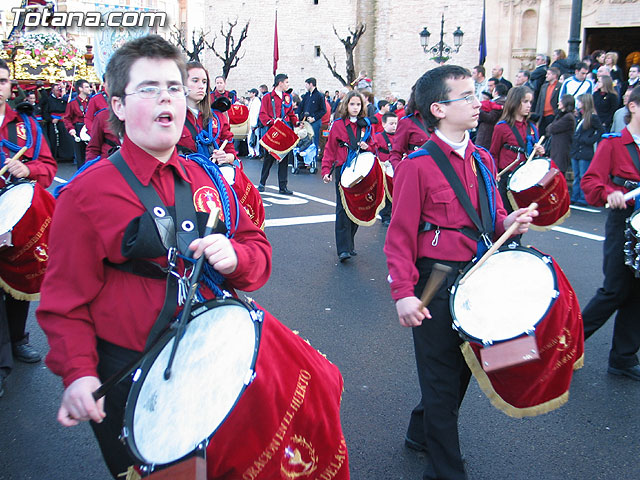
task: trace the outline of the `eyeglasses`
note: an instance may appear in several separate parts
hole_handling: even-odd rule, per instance
[[[450,103],[463,100],[468,104],[472,104],[474,101],[478,100],[477,96],[473,94],[471,94],[464,97],[462,97],[454,99],[444,100],[436,102],[437,103]]]
[[[134,95],[138,95],[144,99],[150,99],[157,98],[162,92],[166,90],[171,97],[178,98],[182,98],[188,95],[189,90],[186,86],[182,85],[172,85],[165,89],[161,88],[157,86],[147,85],[149,86],[140,87],[135,91],[131,93],[125,93],[124,97],[125,96]]]

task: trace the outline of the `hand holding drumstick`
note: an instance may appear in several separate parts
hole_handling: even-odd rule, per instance
[[[11,158],[5,162],[4,166],[0,170],[0,176],[4,175],[8,171],[12,175],[17,178],[25,178],[29,176],[30,172],[29,167],[18,159],[26,152],[27,148],[28,147],[24,146]]]
[[[220,147],[212,152],[210,159],[215,163],[219,165],[228,163],[232,163],[235,159],[232,154],[227,154],[224,150],[229,140],[225,140],[220,146]]]
[[[540,156],[545,154],[544,146],[543,148],[542,144],[545,138],[545,136],[541,136],[539,140],[534,146],[532,151],[529,157],[526,161],[527,163],[531,161],[536,154]],[[509,171],[515,166],[520,163],[520,158],[519,153],[517,157],[514,161],[501,171],[497,175],[498,182],[502,176]]]

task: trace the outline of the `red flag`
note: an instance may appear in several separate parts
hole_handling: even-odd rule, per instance
[[[277,20],[277,12],[276,10],[275,19],[274,44],[273,63],[273,75],[275,76],[276,74],[278,61],[279,59],[278,37]]]

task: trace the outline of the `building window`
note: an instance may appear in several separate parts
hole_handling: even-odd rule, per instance
[[[319,46],[315,46],[315,55],[316,57],[320,57],[321,55],[321,47]]]

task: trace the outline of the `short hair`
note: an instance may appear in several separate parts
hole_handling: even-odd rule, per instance
[[[630,109],[628,109],[628,107],[629,103],[633,103],[639,106],[640,106],[640,86],[639,86],[637,87],[636,87],[632,90],[627,102],[627,113],[625,116],[624,120],[626,124],[630,124],[632,115]]]
[[[2,59],[0,59],[0,68],[1,70],[5,70],[10,74],[11,72],[9,67],[6,61]]]
[[[259,87],[259,88],[268,90],[268,86],[265,84],[261,84]]]
[[[400,103],[404,106],[402,107],[406,106],[406,101],[403,99],[399,99],[395,102],[398,103]]]
[[[304,81],[306,82],[304,83],[309,83],[313,85],[315,88],[317,85],[317,83],[316,78],[312,77],[310,77]]]
[[[629,67],[629,71],[632,68],[634,68],[640,72],[640,64],[633,64]]]
[[[573,95],[571,94],[564,94],[560,99],[563,105],[566,112],[571,112],[575,111],[575,99]]]
[[[383,108],[384,106],[389,105],[389,102],[386,100],[379,100],[377,106],[379,110]]]
[[[78,79],[74,84],[75,90],[77,91],[86,83],[88,84],[89,82],[83,79]]]
[[[391,118],[398,118],[398,116],[393,112],[389,112],[382,115],[382,124],[387,123],[387,121]]]
[[[130,71],[133,64],[138,60],[142,58],[173,60],[179,69],[183,84],[186,80],[186,67],[183,55],[178,48],[158,35],[147,35],[126,43],[115,51],[107,65],[105,74],[109,81],[109,87],[110,97],[119,97],[124,105],[126,99],[125,90],[130,80]],[[123,136],[125,131],[124,122],[117,118],[111,109],[109,121],[110,126],[115,136]]]
[[[275,87],[279,85],[279,84],[287,79],[288,79],[288,75],[281,73],[274,76],[274,82],[273,86]]]
[[[507,86],[505,84],[501,83],[497,83],[495,86],[494,91],[500,96],[502,96],[507,95],[507,94],[509,90]]]
[[[483,77],[486,76],[486,71],[485,67],[481,65],[476,65],[478,66],[473,67],[477,72],[482,74]]]
[[[547,70],[550,71],[557,77],[555,78],[559,78],[561,74],[561,70],[557,67],[551,67]]]
[[[608,57],[612,58],[613,62],[613,64],[616,64],[618,60],[619,56],[617,52],[612,51],[605,53],[605,59]]]
[[[218,79],[220,78],[221,79],[226,83],[226,79],[223,75],[219,75],[215,77],[214,78],[214,82]]]
[[[426,72],[417,81],[415,87],[415,106],[429,127],[436,127],[440,120],[433,115],[430,109],[432,104],[443,100],[447,100],[451,89],[446,80],[462,79],[471,77],[469,70],[463,67],[455,65],[444,65]]]
[[[498,78],[494,77],[490,77],[487,82],[493,82],[497,84],[500,82]]]
[[[337,118],[349,118],[348,107],[350,100],[354,97],[358,97],[361,102],[361,108],[358,117],[363,118],[367,116],[365,104],[364,99],[362,93],[355,90],[350,90],[340,102],[336,114]]]
[[[520,70],[519,73],[521,73],[530,80],[531,74],[528,70]]]
[[[579,71],[583,69],[584,69],[588,70],[588,66],[587,64],[583,62],[578,62],[575,67],[575,71]]]

